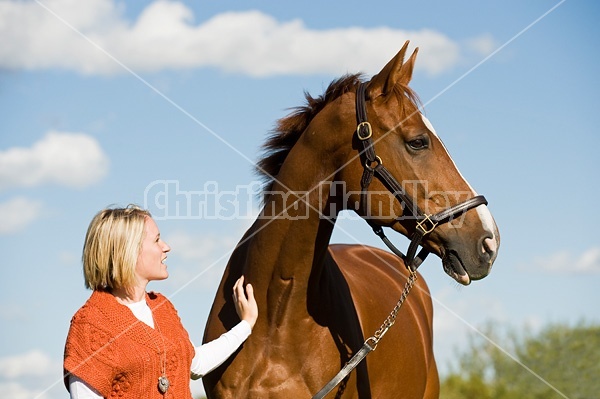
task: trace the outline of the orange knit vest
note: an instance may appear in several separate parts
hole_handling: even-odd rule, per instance
[[[73,373],[105,398],[138,399],[142,398],[155,399],[171,398],[176,399],[192,399],[190,388],[190,370],[194,349],[175,309],[169,300],[161,294],[151,292],[146,295],[147,302],[152,311],[155,325],[154,329],[137,319],[127,307],[117,302],[111,293],[100,291],[94,291],[89,299],[73,316],[65,347],[64,362],[65,382],[68,390],[68,376]],[[163,365],[166,360],[166,373],[171,385],[164,396],[158,389],[158,378],[163,374]]]

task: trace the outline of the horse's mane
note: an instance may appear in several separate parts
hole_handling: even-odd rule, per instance
[[[263,153],[256,165],[256,172],[264,183],[263,192],[267,194],[271,191],[277,175],[288,154],[312,120],[324,107],[345,93],[353,89],[361,82],[362,73],[345,75],[331,82],[323,94],[315,99],[305,90],[306,105],[294,107],[291,113],[277,121],[275,128],[271,131],[262,147]],[[398,85],[393,88],[402,91],[403,95],[419,108],[420,102],[415,92],[406,85]]]
[[[325,106],[358,85],[362,74],[347,74],[331,82],[323,94],[315,99],[305,90],[306,105],[291,108],[292,112],[288,115],[278,120],[275,127],[270,133],[262,147],[263,153],[256,166],[257,173],[264,183],[264,192],[270,192],[275,179],[288,154],[312,120]]]

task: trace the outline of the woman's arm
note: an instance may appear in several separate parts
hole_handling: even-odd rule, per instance
[[[244,277],[242,276],[235,283],[233,289],[233,298],[237,314],[242,321],[229,331],[223,334],[217,339],[195,348],[195,355],[193,360],[191,369],[192,373],[192,379],[196,379],[200,378],[220,365],[232,355],[250,335],[258,317],[258,307],[253,292],[253,287],[248,283],[244,291]]]
[[[241,321],[236,326],[216,339],[200,346],[195,347],[195,355],[192,361],[191,372],[191,378],[195,380],[202,377],[219,366],[232,355],[247,338],[251,333],[250,325],[245,321]]]

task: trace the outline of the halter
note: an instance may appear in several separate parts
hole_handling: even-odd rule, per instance
[[[356,130],[357,136],[363,147],[359,153],[365,157],[363,174],[361,180],[360,207],[361,212],[373,230],[383,241],[393,253],[402,258],[410,273],[401,296],[393,310],[373,336],[367,339],[359,351],[355,353],[345,365],[312,399],[322,399],[336,386],[372,351],[376,348],[379,341],[392,326],[395,322],[399,310],[415,282],[417,275],[416,270],[422,263],[430,252],[423,247],[416,255],[417,250],[424,236],[432,232],[438,225],[446,223],[463,214],[471,209],[483,204],[487,205],[487,201],[484,196],[480,195],[471,198],[436,214],[430,215],[421,211],[390,172],[383,165],[382,159],[376,155],[372,135],[372,127],[367,120],[365,92],[367,83],[359,83],[356,96],[356,108],[358,125]],[[367,198],[369,186],[372,180],[375,175],[400,203],[403,209],[403,214],[409,209],[416,221],[416,228],[411,238],[408,250],[406,255],[393,245],[385,235],[382,227],[373,223],[368,217]]]
[[[366,102],[366,89],[367,83],[363,82],[358,85],[356,97],[357,127],[356,131],[359,141],[362,145],[360,152],[365,158],[363,174],[361,180],[360,209],[366,220],[372,228],[375,234],[379,236],[392,252],[401,258],[409,269],[414,272],[422,263],[430,252],[423,247],[416,255],[417,249],[421,243],[424,236],[432,232],[438,225],[446,223],[461,215],[471,209],[483,204],[487,205],[488,203],[484,196],[480,195],[471,198],[465,201],[433,215],[427,214],[421,211],[413,200],[406,193],[402,187],[385,166],[381,158],[376,155],[372,134],[372,128],[367,119]],[[416,222],[416,229],[412,236],[406,255],[393,245],[385,235],[382,226],[374,224],[368,217],[367,200],[369,186],[372,181],[373,175],[377,177],[390,192],[399,200],[404,212],[410,210]]]

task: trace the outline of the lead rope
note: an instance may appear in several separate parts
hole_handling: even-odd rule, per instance
[[[321,390],[314,395],[312,399],[321,399],[340,383],[370,352],[376,349],[378,343],[387,332],[395,323],[399,310],[406,299],[417,278],[417,273],[410,268],[407,268],[410,274],[399,299],[395,306],[377,331],[370,337],[366,340],[360,350],[354,354],[350,360],[345,365]]]

